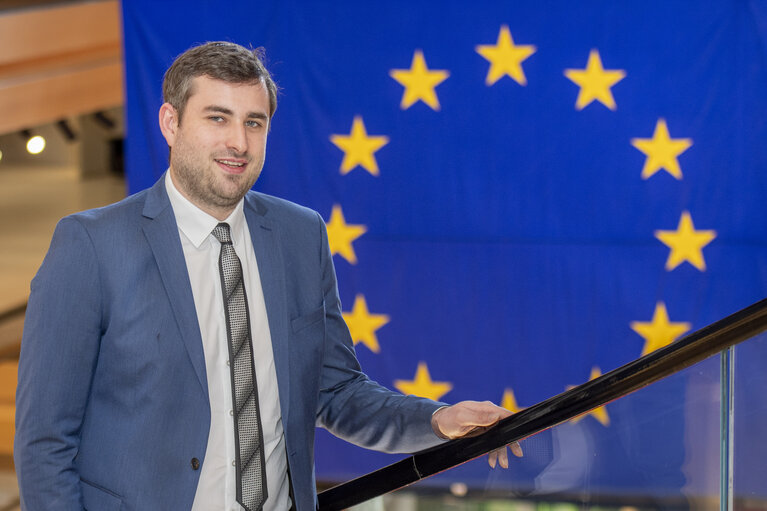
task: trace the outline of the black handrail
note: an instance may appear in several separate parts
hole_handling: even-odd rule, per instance
[[[651,353],[579,386],[525,409],[503,420],[496,426],[479,436],[454,440],[428,450],[422,451],[393,464],[327,490],[319,494],[319,510],[324,511],[340,510],[398,489],[486,454],[509,443],[534,435],[626,395],[703,360],[714,354],[767,330],[767,298],[739,311]]]

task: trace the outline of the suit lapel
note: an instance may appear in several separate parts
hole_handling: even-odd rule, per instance
[[[279,233],[267,215],[267,210],[263,203],[257,202],[255,193],[249,193],[245,198],[244,210],[256,258],[267,314],[278,383],[279,395],[283,424],[286,424],[289,410],[289,368],[288,329],[284,266],[283,258],[278,240]]]
[[[163,176],[148,192],[143,213],[144,217],[143,230],[153,253],[184,344],[206,398],[208,398],[208,389],[204,355],[200,330],[190,283],[184,256],[173,211],[166,193]]]

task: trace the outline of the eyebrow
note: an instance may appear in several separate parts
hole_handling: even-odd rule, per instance
[[[231,109],[221,106],[215,105],[211,105],[204,108],[204,112],[219,113],[229,115],[234,115],[234,113]],[[268,116],[263,112],[248,112],[245,118],[252,119],[267,120]]]

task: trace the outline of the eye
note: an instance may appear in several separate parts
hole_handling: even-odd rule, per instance
[[[221,116],[215,115],[211,116],[209,116],[208,119],[214,122],[223,122],[224,120],[225,119]]]
[[[245,122],[246,127],[251,128],[257,128],[262,126],[262,125],[261,121],[254,120],[250,120]]]

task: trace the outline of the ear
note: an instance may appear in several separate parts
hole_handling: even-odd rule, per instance
[[[173,147],[178,129],[178,116],[174,107],[168,103],[164,103],[159,110],[159,125],[162,133],[169,147]]]

